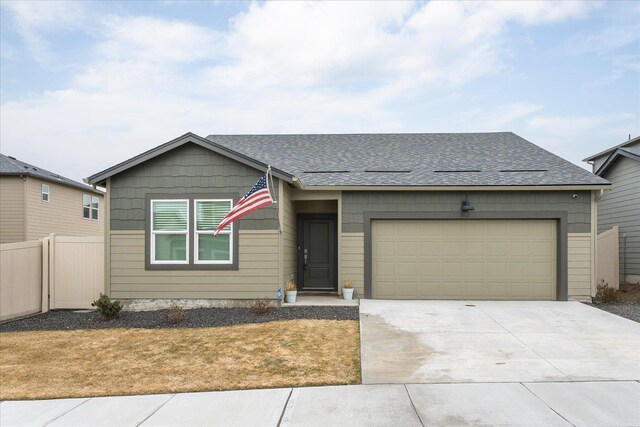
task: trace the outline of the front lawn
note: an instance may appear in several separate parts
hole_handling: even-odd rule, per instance
[[[15,399],[33,399],[163,393],[320,385],[353,384],[360,382],[359,326],[356,320],[314,320],[304,319],[222,327],[169,329],[120,329],[56,331],[0,332],[0,400]]]

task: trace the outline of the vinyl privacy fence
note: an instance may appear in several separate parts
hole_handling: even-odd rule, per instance
[[[0,245],[0,321],[6,320],[51,309],[82,309],[91,308],[91,302],[95,300],[104,289],[104,241],[102,237],[90,237],[60,236],[52,234],[47,238],[41,240]]]
[[[614,226],[613,228],[597,235],[597,253],[596,272],[598,285],[602,280],[614,289],[619,289],[619,228],[618,226]]]

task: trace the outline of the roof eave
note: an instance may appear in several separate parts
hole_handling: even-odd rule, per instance
[[[1,172],[0,176],[13,176],[20,177],[27,176],[49,182],[84,191],[86,191],[101,195],[104,195],[105,193],[90,186],[84,186],[80,183],[76,184],[60,181],[53,179],[49,179],[39,175],[28,172]]]
[[[615,146],[593,155],[586,158],[581,161],[585,162],[588,162],[612,152],[619,148],[624,147],[630,144],[635,142],[640,141],[640,136],[633,138],[626,141],[621,144]]]
[[[318,191],[336,190],[351,191],[453,191],[559,191],[563,190],[570,191],[578,191],[607,190],[612,188],[612,184],[571,184],[567,185],[563,184],[553,185],[517,185],[503,186],[479,185],[439,186],[419,185],[404,186],[392,185],[305,185],[303,190]]]
[[[85,180],[90,184],[104,186],[106,179],[157,156],[172,150],[186,143],[191,142],[249,166],[265,172],[270,165],[250,157],[189,132],[177,138],[113,166],[89,177]],[[289,183],[293,182],[293,175],[279,169],[271,167],[272,175]]]
[[[622,148],[617,148],[609,157],[594,173],[599,176],[604,175],[608,170],[615,162],[618,158],[622,156],[635,160],[640,161],[640,156],[630,152]]]

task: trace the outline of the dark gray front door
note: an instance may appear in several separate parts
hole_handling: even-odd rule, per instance
[[[318,216],[300,215],[298,219],[298,285],[300,290],[327,290],[332,291],[337,290],[337,219],[335,215]]]

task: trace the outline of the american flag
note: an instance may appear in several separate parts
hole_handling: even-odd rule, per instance
[[[226,214],[213,233],[215,238],[221,230],[234,221],[241,218],[258,209],[270,205],[273,201],[270,195],[267,183],[267,174],[263,174],[260,178],[245,196],[237,202],[235,206]]]

